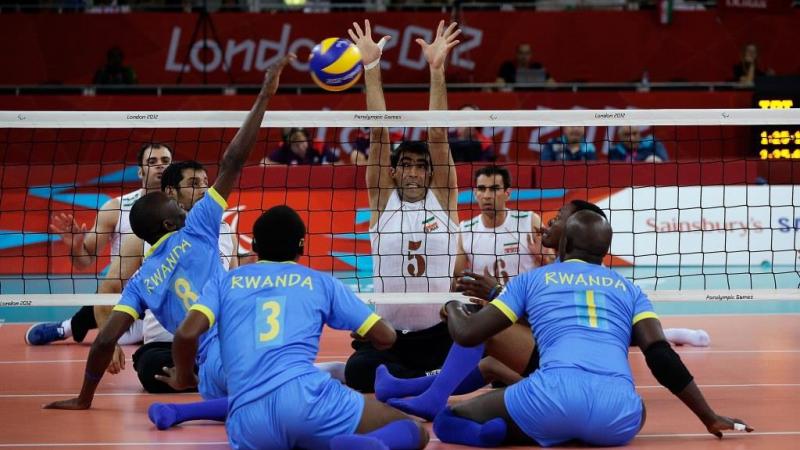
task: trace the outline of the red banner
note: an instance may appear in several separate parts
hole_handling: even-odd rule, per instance
[[[392,35],[383,56],[384,80],[388,83],[427,83],[427,66],[414,39],[431,37],[439,20],[450,18],[442,13],[425,12],[365,14],[351,12],[324,14],[260,14],[228,13],[211,15],[219,41],[209,41],[210,52],[203,54],[202,29],[192,41],[198,15],[172,13],[104,14],[0,14],[0,26],[6,39],[0,39],[0,57],[6,70],[0,71],[0,84],[89,84],[111,46],[119,46],[125,53],[125,63],[135,69],[141,84],[173,84],[183,72],[183,84],[203,83],[204,62],[209,83],[258,83],[266,66],[290,50],[300,56],[283,78],[283,82],[310,84],[305,60],[312,45],[327,37],[344,36],[352,22],[370,18],[376,34]],[[761,63],[781,75],[799,72],[794,46],[800,41],[800,11],[791,10],[783,14],[733,14],[720,17],[713,11],[677,12],[670,27],[659,26],[656,11],[496,12],[465,12],[460,19],[462,43],[451,53],[448,68],[449,81],[493,82],[503,61],[514,58],[516,44],[531,43],[534,61],[541,62],[556,80],[626,82],[639,80],[646,69],[651,81],[724,81],[733,79],[732,67],[738,60],[742,45],[752,42],[759,46]],[[224,71],[225,65],[231,68],[230,78]]]

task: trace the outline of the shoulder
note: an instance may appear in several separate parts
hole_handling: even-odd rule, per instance
[[[100,211],[104,212],[109,211],[113,211],[117,212],[120,210],[120,206],[122,202],[123,197],[116,197],[112,198],[107,201],[101,206]]]

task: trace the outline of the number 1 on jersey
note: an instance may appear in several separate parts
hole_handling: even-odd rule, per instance
[[[605,295],[601,292],[589,290],[579,291],[574,292],[574,298],[576,306],[578,323],[593,328],[607,328],[607,321],[605,303]]]
[[[284,311],[285,297],[259,298],[255,303],[255,340],[256,348],[280,346],[283,342],[284,319],[285,317]]]

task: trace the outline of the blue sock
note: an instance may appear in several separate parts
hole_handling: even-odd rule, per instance
[[[507,426],[505,422],[502,418],[496,418],[481,424],[468,419],[457,416],[448,408],[446,408],[436,416],[433,425],[433,430],[436,435],[442,442],[459,444],[480,447],[493,447],[500,446],[505,439],[507,431]]]
[[[453,393],[455,395],[461,395],[473,392],[487,385],[487,383],[484,378],[480,371],[479,367],[475,367],[467,376],[455,390]]]
[[[153,403],[148,410],[148,416],[153,424],[160,430],[164,430],[181,423],[193,420],[211,420],[223,422],[226,420],[228,408],[228,398],[222,398],[211,400],[192,403],[179,404]]]
[[[388,368],[384,365],[380,365],[376,371],[375,383],[374,387],[376,399],[384,403],[391,398],[397,398],[418,395],[428,389],[435,379],[436,375],[425,376],[421,377],[404,379],[395,377],[389,373]]]
[[[389,399],[388,404],[403,411],[431,421],[446,405],[449,397],[463,381],[478,365],[483,355],[484,344],[474,347],[464,347],[454,343],[449,352],[441,371],[427,390],[418,396],[406,399]]]
[[[330,442],[330,450],[350,450],[354,449],[365,450],[417,450],[420,446],[420,433],[418,425],[413,420],[407,419],[395,421],[369,433],[362,435],[344,435],[333,438]]]

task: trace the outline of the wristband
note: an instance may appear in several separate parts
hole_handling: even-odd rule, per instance
[[[491,301],[492,300],[494,299],[496,295],[498,295],[501,290],[502,290],[502,286],[499,284],[497,284],[489,291],[487,300]]]
[[[379,65],[380,63],[380,54],[379,56],[376,60],[371,62],[371,63],[364,65],[364,70],[369,70]],[[378,47],[381,52],[381,56],[382,54],[382,50],[385,45],[387,41],[385,37],[381,38],[377,44]]]

